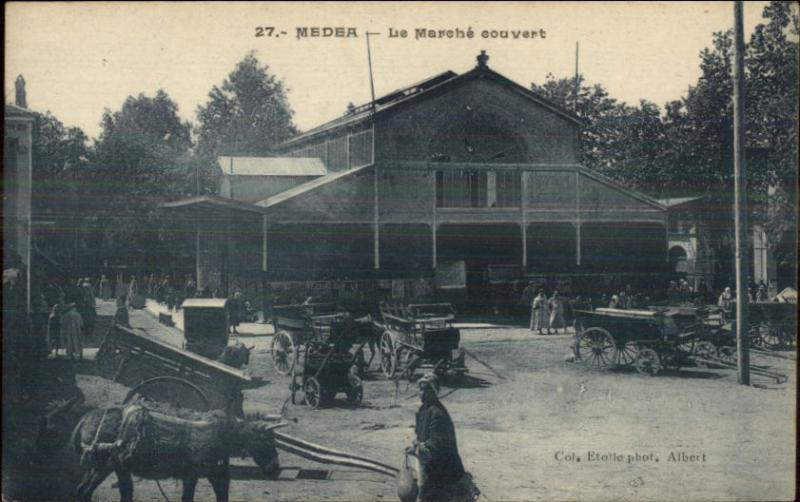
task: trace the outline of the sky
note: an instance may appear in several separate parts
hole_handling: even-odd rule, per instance
[[[450,69],[459,73],[472,69],[480,49],[490,54],[489,67],[526,87],[532,82],[543,83],[549,72],[557,77],[574,76],[576,42],[580,44],[578,64],[587,82],[603,84],[613,98],[633,104],[644,98],[661,106],[684,95],[699,76],[699,52],[712,43],[712,33],[733,27],[733,2],[593,2],[447,2],[387,3],[241,2],[129,3],[33,2],[5,4],[5,102],[14,101],[14,79],[21,73],[26,81],[28,108],[39,112],[50,111],[67,126],[79,126],[91,137],[98,136],[103,109],[118,110],[128,96],[143,93],[151,97],[161,88],[177,103],[182,119],[196,122],[196,107],[206,102],[212,86],[219,85],[250,50],[286,85],[298,128],[305,130],[344,113],[348,103],[362,104],[370,100],[370,90],[365,31],[379,33],[370,38],[375,94],[379,96]],[[297,28],[341,27],[356,37],[297,37]],[[414,31],[418,29],[473,31],[474,38],[417,38]],[[760,18],[765,2],[744,2],[746,41]],[[406,29],[408,37],[388,36]],[[265,36],[256,37],[258,26]]]

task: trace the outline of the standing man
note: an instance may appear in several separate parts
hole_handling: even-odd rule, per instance
[[[559,328],[564,328],[566,331],[566,325],[564,317],[564,304],[563,300],[560,296],[558,290],[555,290],[552,297],[549,302],[550,313],[549,324],[549,328],[554,330],[557,334]]]
[[[68,303],[65,307],[65,313],[62,315],[60,328],[61,338],[65,346],[67,356],[71,359],[82,359],[83,349],[82,344],[81,333],[83,326],[82,318],[76,309],[75,303]]]
[[[448,412],[438,398],[439,386],[438,378],[433,374],[427,374],[419,380],[421,406],[417,412],[415,429],[416,437],[413,446],[422,468],[419,479],[424,480],[419,488],[419,498],[420,502],[431,501],[443,501],[472,500],[469,478],[466,474],[458,451],[454,424]]]

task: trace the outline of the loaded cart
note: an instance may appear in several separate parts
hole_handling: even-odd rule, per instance
[[[416,369],[423,368],[431,368],[437,374],[453,373],[460,376],[468,371],[465,365],[464,352],[460,345],[460,331],[452,326],[456,314],[450,303],[398,305],[381,303],[380,310],[383,323],[378,325],[382,331],[380,342],[381,368],[386,377],[393,378],[399,373],[411,379]]]
[[[211,409],[222,409],[243,417],[243,390],[264,385],[264,381],[246,375],[241,371],[216,361],[169,344],[142,331],[115,324],[110,328],[97,353],[96,362],[99,375],[132,388],[129,398],[135,394],[157,401],[169,403],[177,407],[183,407],[204,411]]]

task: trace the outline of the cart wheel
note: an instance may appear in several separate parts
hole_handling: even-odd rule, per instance
[[[596,327],[586,329],[581,334],[577,346],[577,354],[587,367],[601,369],[615,366],[616,356],[616,345],[613,338],[609,332],[602,328]]]
[[[617,365],[628,366],[633,364],[636,359],[638,352],[638,345],[634,342],[628,342],[618,349],[617,354]]]
[[[694,355],[697,356],[696,363],[702,367],[711,362],[718,357],[718,352],[717,348],[713,343],[706,341],[701,341],[695,346]]]
[[[784,343],[784,338],[783,328],[781,325],[772,323],[763,323],[758,328],[759,337],[761,340],[761,345],[766,348],[776,348],[782,346]]]
[[[185,379],[171,376],[158,376],[142,382],[129,391],[124,399],[123,404],[129,404],[135,397],[139,396],[156,401],[163,402],[181,408],[185,407],[199,411],[209,411],[211,407],[207,396],[197,385]]]
[[[635,367],[640,374],[654,376],[660,371],[662,367],[660,359],[656,351],[649,348],[642,348],[637,354],[635,362]]]
[[[794,327],[794,323],[790,320],[785,320],[781,323],[782,337],[782,343],[785,347],[790,348],[794,348],[796,345],[797,337],[797,333]]]
[[[293,369],[295,362],[295,347],[291,336],[284,331],[279,331],[274,336],[271,347],[272,357],[275,369],[279,374],[284,376],[289,374]]]
[[[313,377],[308,377],[304,384],[304,399],[307,405],[314,409],[318,408],[322,399],[321,387],[317,379]]]
[[[397,355],[394,349],[394,344],[390,332],[387,331],[382,334],[380,345],[381,369],[384,375],[388,378],[394,378],[397,368]]]
[[[718,355],[721,360],[732,363],[736,363],[738,361],[736,348],[731,346],[721,346],[718,350]]]

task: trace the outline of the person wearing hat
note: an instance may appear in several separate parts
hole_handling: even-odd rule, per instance
[[[438,378],[433,374],[428,374],[419,380],[421,406],[417,412],[415,429],[416,439],[413,443],[423,471],[422,479],[426,481],[420,486],[419,501],[460,500],[464,498],[463,482],[466,474],[458,451],[454,424],[448,412],[438,398],[439,386]]]

